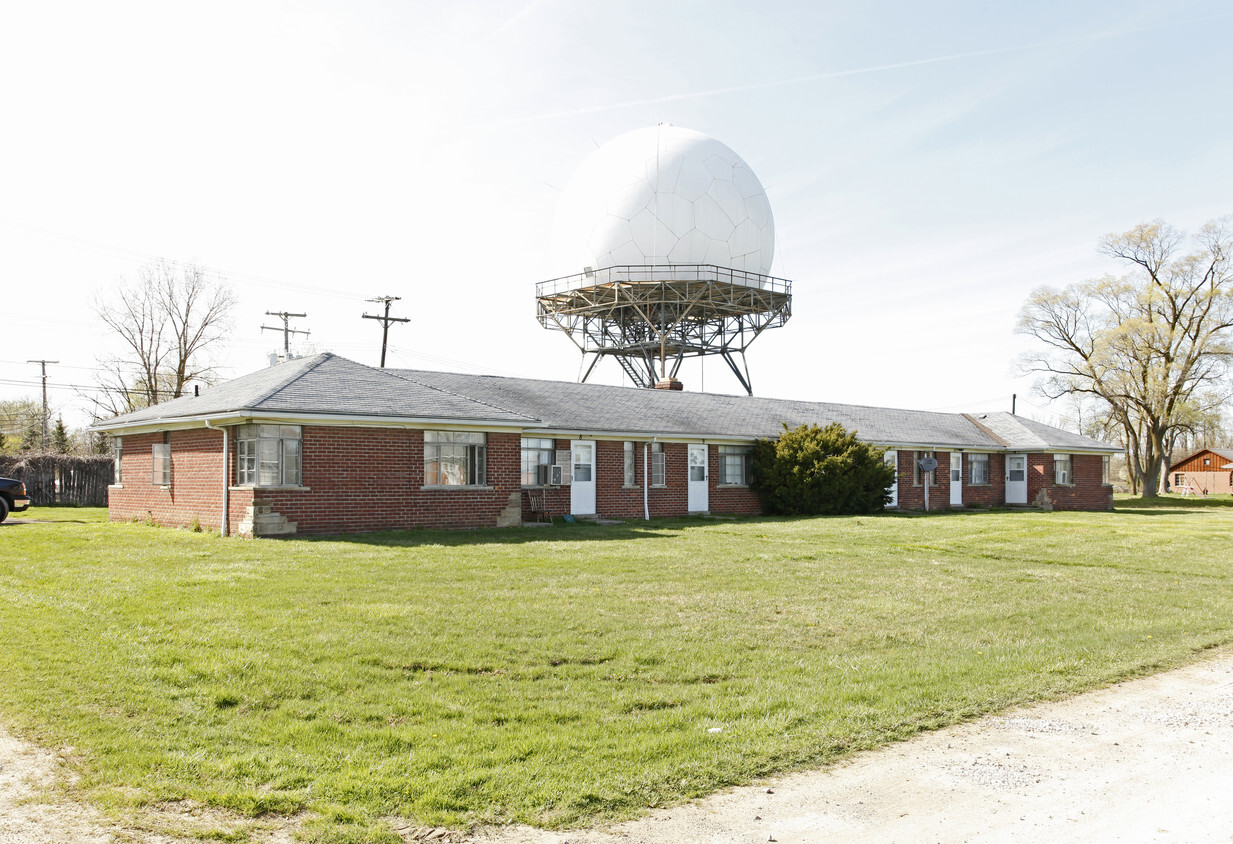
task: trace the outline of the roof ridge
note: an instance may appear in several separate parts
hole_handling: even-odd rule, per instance
[[[322,352],[313,359],[310,365],[298,370],[269,391],[252,402],[254,407],[270,399],[287,388],[306,374],[316,369],[329,359],[336,357],[332,352]]]
[[[1010,443],[1000,436],[987,426],[978,421],[973,415],[965,412],[960,414],[974,425],[981,431],[992,438],[996,442],[1005,447],[1009,447]]]
[[[425,383],[402,373],[413,372],[417,370],[403,370],[382,370],[395,377],[413,383],[424,388],[432,390],[460,399],[484,406],[525,419],[540,422],[544,421],[535,417],[527,415],[521,412],[507,408],[485,400],[455,392],[436,385]]]

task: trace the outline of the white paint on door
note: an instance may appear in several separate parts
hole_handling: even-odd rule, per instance
[[[573,441],[572,447],[571,513],[575,515],[596,515],[595,443],[591,441]]]
[[[704,444],[689,444],[688,449],[688,511],[694,513],[709,512],[708,469],[708,446]]]

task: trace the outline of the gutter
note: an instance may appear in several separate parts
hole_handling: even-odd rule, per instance
[[[216,427],[207,419],[205,423],[205,428],[213,430],[221,430],[223,443],[222,454],[223,473],[222,502],[222,513],[220,523],[220,535],[226,538],[229,534],[229,493],[230,485],[228,435],[229,428],[225,426]]]

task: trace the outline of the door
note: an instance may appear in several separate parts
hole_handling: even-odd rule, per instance
[[[704,444],[689,444],[688,449],[688,511],[694,513],[707,512],[709,508],[708,477],[708,446]]]
[[[1027,475],[1026,470],[1027,456],[1022,454],[1016,454],[1006,456],[1005,499],[1007,504],[1027,504]]]
[[[963,452],[951,452],[950,457],[950,507],[961,507],[963,503],[962,494],[963,464]]]
[[[895,471],[895,479],[887,489],[889,500],[886,507],[898,507],[897,495],[898,489],[898,473],[897,464],[898,452],[894,450],[889,450],[884,455],[884,462]]]
[[[571,513],[575,515],[596,515],[595,445],[593,441],[574,441],[571,446],[572,460],[571,503]]]

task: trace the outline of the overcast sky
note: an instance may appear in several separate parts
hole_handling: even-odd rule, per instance
[[[306,351],[329,351],[376,366],[381,332],[368,297],[398,295],[388,365],[572,380],[580,374],[580,355],[564,335],[543,330],[534,318],[534,284],[561,273],[549,252],[549,230],[560,189],[591,150],[624,132],[666,121],[711,135],[741,154],[767,189],[778,231],[773,275],[794,280],[794,315],[786,326],[759,337],[748,353],[754,389],[759,395],[938,410],[1008,410],[1016,392],[1020,411],[1046,419],[1053,411],[1012,368],[1028,340],[1013,333],[1017,311],[1031,290],[1118,271],[1095,251],[1101,236],[1159,217],[1189,230],[1233,210],[1233,116],[1228,109],[1233,9],[1218,0],[1067,2],[578,2],[129,2],[7,3],[0,33],[0,399],[39,396],[37,358],[50,359],[52,409],[79,425],[86,403],[70,385],[92,386],[98,355],[117,350],[91,305],[155,257],[201,264],[231,281],[240,297],[232,337],[216,356],[228,377],[259,369],[282,342],[265,311],[305,312]],[[721,360],[682,367],[686,390],[741,392]],[[591,379],[622,384],[620,367],[607,360]]]

